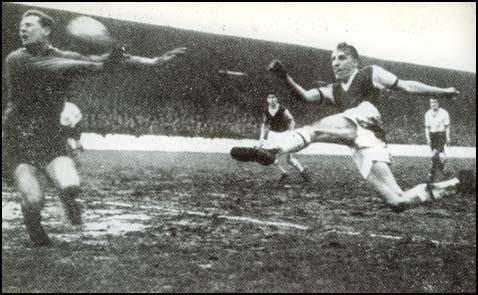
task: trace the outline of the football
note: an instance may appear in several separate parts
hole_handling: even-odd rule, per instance
[[[114,41],[105,25],[99,21],[87,16],[81,16],[75,18],[69,22],[66,29],[69,35],[76,41],[93,46],[105,48],[113,46]]]

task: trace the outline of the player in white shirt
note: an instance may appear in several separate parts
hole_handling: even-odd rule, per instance
[[[430,183],[434,182],[437,171],[440,171],[446,178],[448,176],[444,169],[446,159],[445,146],[449,146],[451,142],[450,131],[450,121],[448,112],[439,106],[439,101],[435,98],[430,98],[430,110],[427,111],[425,115],[425,132],[428,145],[430,145],[432,152],[432,164],[428,181]]]
[[[420,184],[406,191],[401,189],[389,167],[391,163],[380,113],[374,105],[381,89],[400,90],[411,94],[440,95],[453,97],[460,93],[454,88],[439,88],[415,81],[399,80],[394,74],[378,66],[370,66],[359,69],[359,56],[355,47],[345,43],[340,43],[331,55],[332,68],[338,82],[322,87],[305,90],[289,76],[283,64],[279,61],[273,61],[269,67],[270,71],[285,82],[299,97],[307,101],[321,104],[327,102],[338,107],[340,112],[293,131],[284,132],[278,146],[270,146],[266,149],[255,149],[236,147],[231,150],[231,156],[240,161],[249,161],[258,162],[264,165],[269,165],[274,162],[276,155],[300,151],[312,143],[319,142],[333,143],[347,145],[353,149],[353,158],[357,164],[362,175],[380,194],[387,205],[396,212],[400,212],[408,208],[419,206],[433,200],[437,200],[454,192],[459,180],[454,179],[429,186],[425,184]]]

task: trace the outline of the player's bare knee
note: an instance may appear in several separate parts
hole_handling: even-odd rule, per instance
[[[61,167],[65,169],[59,169],[59,166],[58,166],[55,166],[48,170],[48,174],[52,181],[54,182],[58,189],[63,190],[70,187],[80,187],[80,178],[77,171],[75,165],[70,165],[67,161],[64,166],[60,166]]]
[[[22,203],[29,204],[43,204],[43,193],[36,179],[32,178],[25,177],[21,178],[16,178],[16,186],[22,197]]]

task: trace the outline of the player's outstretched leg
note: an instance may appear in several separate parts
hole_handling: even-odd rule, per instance
[[[305,182],[310,182],[310,178],[305,167],[298,161],[299,160],[292,155],[294,154],[288,154],[287,156],[287,160],[289,164],[299,171],[303,178]]]
[[[238,161],[245,161],[257,162],[264,165],[271,165],[275,160],[278,155],[283,154],[297,152],[305,148],[311,143],[320,142],[341,144],[351,146],[353,145],[357,136],[357,127],[352,121],[340,115],[336,115],[324,118],[315,123],[295,130],[284,132],[278,135],[276,140],[272,143],[266,142],[263,148],[254,148],[236,147],[231,150],[231,156]]]
[[[276,156],[279,151],[278,149],[273,149],[269,150],[260,148],[244,147],[233,147],[230,152],[231,157],[236,160],[242,162],[256,162],[267,166],[273,164],[276,160]]]
[[[25,164],[21,164],[15,169],[14,176],[16,185],[22,197],[21,205],[25,226],[32,242],[35,247],[47,246],[51,243],[41,224],[41,213],[44,203],[44,198],[40,183],[37,177],[37,172],[35,167]]]
[[[454,194],[459,183],[458,179],[454,178],[449,180],[433,184],[429,190],[426,184],[420,184],[406,191],[402,190],[397,183],[387,163],[383,162],[374,162],[370,173],[367,179],[377,190],[379,192],[386,203],[394,212],[401,212],[407,209],[419,206],[429,202],[439,200],[446,196]]]

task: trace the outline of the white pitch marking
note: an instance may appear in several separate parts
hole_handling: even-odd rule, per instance
[[[403,239],[403,237],[397,236],[386,235],[378,234],[370,234],[369,233],[370,237],[375,237],[382,238],[386,239],[399,240]]]
[[[222,74],[226,74],[236,76],[243,76],[246,74],[243,72],[227,70],[219,70],[218,73]]]
[[[302,230],[308,230],[308,227],[300,225],[287,222],[283,222],[265,221],[249,217],[234,216],[209,214],[202,212],[173,209],[170,209],[158,206],[137,206],[137,208],[144,209],[155,209],[168,212],[179,214],[185,214],[193,216],[208,217],[212,217],[220,219],[224,219],[232,221],[238,221],[247,222],[264,225],[273,226],[284,227],[288,227],[297,229]],[[129,204],[113,202],[106,202],[101,204],[114,206],[118,206],[131,208],[135,206]]]
[[[325,234],[330,233],[335,233],[344,235],[355,236],[368,236],[374,238],[381,238],[391,240],[404,240],[405,238],[401,236],[396,236],[370,233],[370,234],[360,232],[344,231],[332,230],[328,230],[330,231],[325,232]],[[433,244],[438,245],[442,245],[449,246],[447,245],[462,246],[472,246],[476,247],[476,243],[474,244],[467,243],[466,241],[454,242],[434,240],[430,240],[423,238],[413,237],[415,238],[411,238],[412,243],[413,242],[430,242]]]
[[[221,215],[223,216],[219,216],[216,218],[220,218],[233,221],[241,221],[248,222],[265,225],[283,227],[288,227],[297,229],[302,230],[308,230],[308,227],[296,224],[285,222],[280,222],[262,221],[257,219],[246,217],[229,216]]]

